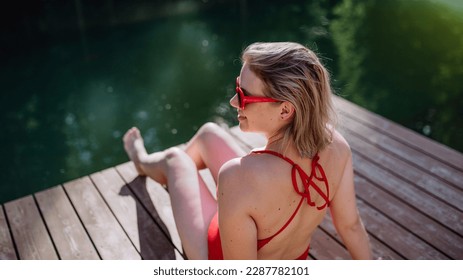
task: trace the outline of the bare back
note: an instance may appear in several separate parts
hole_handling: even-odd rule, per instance
[[[247,208],[257,228],[257,240],[262,240],[273,235],[281,229],[285,227],[275,238],[257,252],[258,259],[294,259],[299,256],[308,248],[313,232],[322,221],[328,207],[323,207],[327,200],[331,201],[335,195],[345,166],[350,153],[348,144],[340,134],[336,132],[332,143],[325,149],[319,153],[318,165],[323,169],[315,171],[315,177],[322,178],[320,172],[324,172],[323,176],[326,178],[327,184],[322,180],[312,177],[312,181],[320,191],[308,187],[310,199],[314,204],[310,206],[308,200],[302,201],[302,205],[298,208],[301,198],[294,188],[292,173],[293,165],[285,160],[270,154],[251,154],[243,158],[240,162],[240,176],[245,184],[237,188],[248,188],[245,192],[247,199],[239,200],[235,203],[248,203],[248,205],[240,205]],[[303,173],[312,174],[313,160],[292,155],[291,160],[302,169]],[[303,186],[300,174],[296,178],[298,191],[302,193],[308,191]],[[328,195],[327,199],[323,199],[323,193]],[[294,213],[293,219],[285,226]]]

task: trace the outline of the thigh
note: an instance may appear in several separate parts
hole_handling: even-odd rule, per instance
[[[218,173],[222,165],[233,158],[244,156],[247,153],[238,145],[236,141],[226,130],[214,123],[207,123],[201,127],[201,128],[188,144],[185,151],[193,160],[196,164],[198,168],[209,168],[216,183],[217,181]]]
[[[171,199],[173,213],[179,234],[182,241],[182,245],[189,259],[207,259],[208,248],[207,245],[207,235],[209,224],[217,209],[217,203],[207,188],[205,183],[199,174],[194,163],[188,155],[182,151],[177,151],[174,155],[169,157],[167,161],[167,180],[168,188]]]

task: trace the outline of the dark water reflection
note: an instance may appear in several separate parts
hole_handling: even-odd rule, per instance
[[[203,122],[220,118],[231,125],[235,124],[235,113],[227,104],[233,93],[234,79],[240,68],[239,55],[243,47],[254,41],[297,41],[318,50],[333,74],[337,92],[359,104],[463,152],[463,84],[463,8],[455,1],[347,1],[270,1],[176,1],[177,5],[157,4],[155,12],[145,8],[145,17],[139,18],[130,13],[124,18],[117,13],[122,1],[114,1],[114,16],[93,21],[88,12],[86,28],[73,27],[38,30],[32,38],[24,32],[17,38],[9,32],[0,56],[2,61],[0,80],[3,87],[0,106],[3,131],[1,152],[0,203],[126,161],[120,138],[126,129],[134,125],[140,127],[149,151],[154,151],[186,141]],[[32,18],[50,17],[46,12]],[[102,8],[83,6],[88,10]]]
[[[338,18],[331,23],[332,36],[337,49],[339,63],[338,78],[342,82],[341,93],[357,103],[419,132],[462,151],[463,147],[463,69],[463,2],[459,7],[440,4],[448,1],[345,1],[334,10]]]

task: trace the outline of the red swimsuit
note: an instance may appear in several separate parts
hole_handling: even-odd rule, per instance
[[[311,199],[309,188],[311,187],[323,198],[324,204],[316,207],[319,211],[330,205],[329,204],[329,185],[322,166],[318,162],[319,158],[318,153],[312,160],[312,167],[310,175],[309,177],[300,166],[296,164],[290,159],[276,152],[268,150],[263,150],[261,151],[253,151],[254,154],[268,154],[280,157],[292,165],[292,172],[291,172],[293,188],[301,197],[301,199],[297,207],[292,215],[280,230],[273,235],[265,239],[257,240],[257,250],[263,247],[284,230],[291,222],[296,215],[304,200],[307,199],[307,205],[315,207],[315,203]],[[218,222],[218,213],[216,213],[210,223],[208,230],[208,252],[210,260],[218,260],[223,259],[223,254],[221,244]],[[311,180],[314,178],[324,183],[326,188],[326,194]],[[304,191],[300,193],[297,183],[297,174],[301,179],[304,187]],[[298,259],[307,259],[309,250],[308,247]],[[317,176],[317,170],[318,172],[320,176]]]

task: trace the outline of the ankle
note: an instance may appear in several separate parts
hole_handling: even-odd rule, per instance
[[[147,153],[141,151],[137,153],[138,162],[141,166],[146,165],[150,163],[149,158]]]

